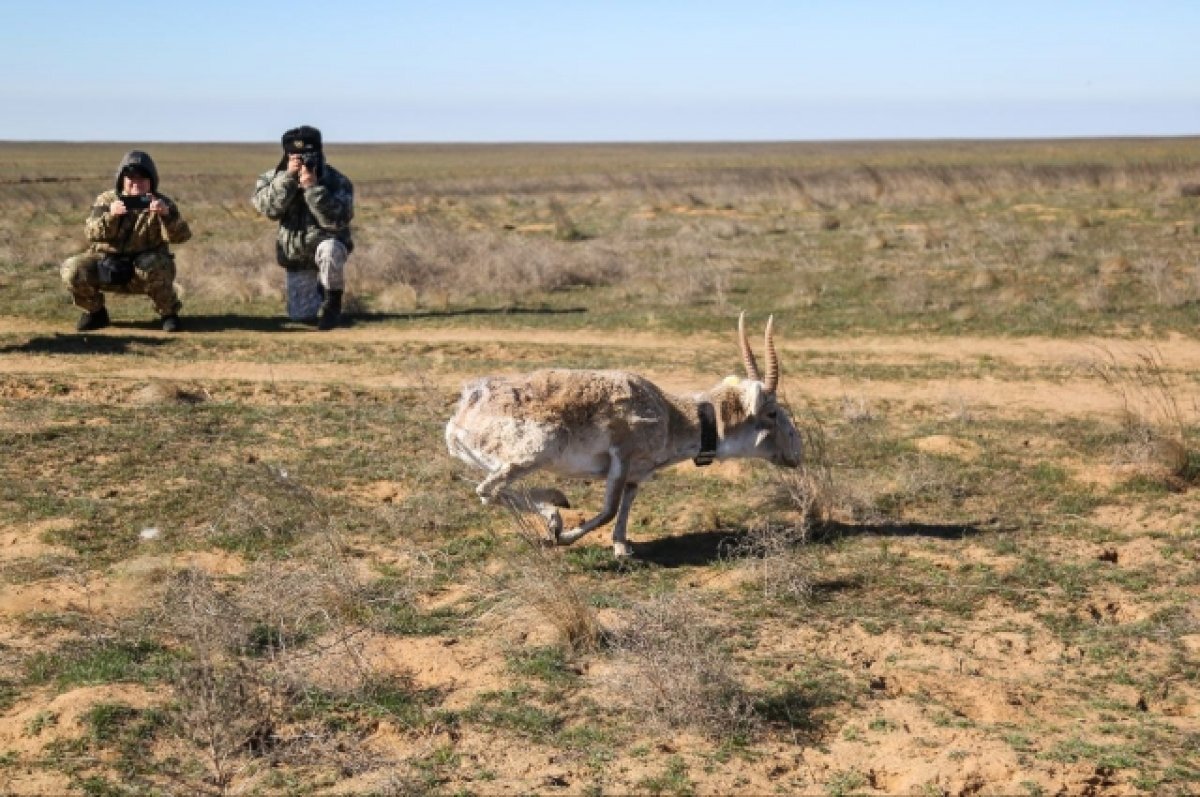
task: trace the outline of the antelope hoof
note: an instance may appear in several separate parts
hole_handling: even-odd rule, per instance
[[[552,542],[557,542],[562,531],[563,522],[559,512],[555,511],[543,515],[546,521],[547,539]]]
[[[633,547],[626,542],[613,542],[613,548],[614,558],[621,559],[631,558],[633,555]]]
[[[556,541],[558,545],[570,545],[584,535],[584,532],[579,528],[575,528],[568,531],[560,533],[556,535]]]

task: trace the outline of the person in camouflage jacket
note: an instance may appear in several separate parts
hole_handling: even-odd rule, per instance
[[[151,299],[166,331],[174,332],[180,328],[179,313],[182,305],[174,284],[177,269],[168,244],[182,243],[190,239],[191,231],[175,203],[168,197],[158,192],[158,171],[151,157],[145,152],[134,150],[124,155],[118,166],[113,190],[105,191],[97,197],[85,225],[85,234],[90,243],[88,251],[67,259],[61,267],[61,275],[77,306],[84,311],[77,324],[78,331],[95,330],[109,325],[110,321],[105,302],[105,293],[144,294]],[[114,272],[112,265],[123,266]],[[114,280],[114,273],[122,275]]]
[[[309,126],[302,126],[286,131],[280,139],[284,153],[276,168],[259,175],[252,201],[257,211],[279,224],[276,242],[277,261],[288,273],[288,316],[294,320],[312,321],[320,309],[318,329],[329,330],[340,322],[345,279],[345,264],[353,247],[350,224],[353,217],[353,185],[347,177],[325,162],[320,130]]]

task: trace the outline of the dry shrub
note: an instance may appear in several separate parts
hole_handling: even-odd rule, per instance
[[[1112,308],[1114,299],[1113,289],[1105,280],[1097,278],[1089,283],[1083,284],[1073,295],[1073,300],[1077,307],[1088,312],[1102,312]]]
[[[491,621],[499,617],[512,617],[525,607],[532,608],[555,629],[562,644],[575,653],[592,652],[600,648],[603,630],[595,611],[584,594],[574,586],[569,568],[559,553],[545,543],[545,534],[533,518],[514,509],[512,513],[516,535],[522,543],[506,554],[502,578],[496,584],[497,607],[484,619]],[[523,498],[525,505],[531,504],[530,497],[527,493]]]
[[[1118,280],[1132,270],[1132,265],[1129,259],[1125,255],[1117,253],[1108,253],[1101,256],[1098,267],[1099,274],[1101,278],[1114,281]]]
[[[237,475],[241,494],[225,507],[209,531],[241,546],[254,557],[240,576],[217,578],[195,569],[180,571],[166,585],[154,626],[180,654],[171,681],[176,693],[175,727],[178,735],[199,749],[209,785],[223,793],[259,761],[335,764],[344,770],[372,765],[351,730],[322,723],[319,708],[332,702],[353,705],[370,702],[382,683],[363,654],[367,640],[399,613],[410,614],[423,573],[418,556],[410,582],[396,575],[371,581],[352,566],[335,523],[314,495],[281,468],[255,467]],[[409,684],[399,681],[382,685],[387,692],[411,691]],[[279,556],[278,547],[287,544],[287,557]]]
[[[828,521],[840,500],[838,487],[833,478],[828,439],[824,424],[810,405],[801,417],[794,416],[803,441],[803,466],[794,470],[773,469],[771,473],[776,486],[776,493],[788,507],[798,513],[796,541],[805,541],[812,527]],[[844,396],[843,407],[855,415],[846,418],[853,423],[871,423],[877,418],[868,408],[866,400],[860,397],[853,401]]]
[[[189,297],[245,303],[260,299],[280,298],[284,289],[285,271],[277,265],[273,247],[273,240],[255,232],[242,237],[232,235],[213,241],[192,241],[176,250],[178,265],[178,283]]]
[[[325,539],[322,548],[288,560],[266,558],[253,562],[242,577],[218,580],[194,568],[177,573],[166,586],[156,625],[180,653],[170,679],[175,692],[173,717],[176,734],[199,750],[209,783],[220,793],[227,792],[235,779],[264,760],[324,764],[335,762],[344,771],[373,765],[355,739],[311,716],[328,702],[364,703],[380,692],[413,691],[404,679],[381,679],[366,663],[361,653],[366,633],[398,603],[411,602],[410,592],[362,583],[338,554],[333,539]]]
[[[1166,307],[1177,307],[1195,297],[1177,280],[1169,258],[1161,256],[1150,256],[1137,259],[1135,268],[1143,283],[1154,297],[1155,304]]]
[[[796,470],[771,470],[771,476],[775,486],[771,500],[790,509],[798,515],[792,528],[777,529],[770,533],[783,538],[761,548],[784,547],[806,541],[815,534],[827,534],[836,522],[880,522],[885,515],[879,508],[880,500],[891,488],[884,477],[875,469],[867,470],[862,469],[839,471],[839,477],[834,479],[833,464],[835,456],[825,426],[815,411],[809,406],[803,423],[797,417],[797,426],[804,438],[804,465]],[[880,418],[865,397],[842,397],[842,411],[851,445],[861,436],[877,434],[876,423]]]
[[[692,728],[715,740],[752,733],[758,725],[751,696],[738,679],[732,657],[722,642],[728,633],[707,619],[697,604],[677,594],[661,596],[639,604],[632,609],[626,629],[615,634],[612,643],[621,691],[631,704],[651,721],[670,729]]]
[[[76,226],[65,230],[55,227],[33,232],[27,224],[27,220],[19,218],[0,219],[0,263],[20,264],[29,270],[42,267],[52,267],[56,269],[66,258],[87,250],[87,244],[82,235],[82,217]]]
[[[571,218],[563,204],[558,199],[551,199],[548,206],[554,224],[554,236],[557,240],[570,242],[586,240],[589,236],[581,230]]]
[[[261,682],[255,667],[242,659],[225,662],[204,661],[178,667],[172,677],[176,700],[172,726],[179,737],[191,743],[201,751],[208,774],[206,779],[220,795],[227,793],[235,777],[255,763],[246,753],[259,752],[271,744],[276,715],[270,693]]]
[[[865,396],[859,395],[855,396],[843,395],[840,400],[841,413],[844,420],[852,424],[872,423],[880,418],[872,407],[870,402]]]
[[[823,214],[820,218],[818,224],[820,230],[827,231],[834,231],[839,229],[842,225],[839,218],[831,214]]]
[[[210,399],[210,395],[203,387],[190,389],[168,380],[154,380],[134,393],[132,397],[133,403],[141,405],[177,405],[198,404]]]
[[[1111,350],[1103,349],[1089,365],[1091,372],[1100,378],[1121,400],[1123,413],[1123,439],[1116,456],[1116,467],[1134,471],[1153,478],[1164,478],[1172,482],[1186,476],[1190,466],[1191,441],[1188,434],[1187,412],[1179,400],[1177,386],[1159,351],[1153,347],[1134,352],[1131,363],[1124,362]],[[1189,412],[1194,415],[1197,409],[1194,402]]]
[[[284,467],[261,463],[229,475],[231,482],[238,484],[238,491],[204,530],[226,548],[256,550],[269,545],[287,544],[297,539],[330,529],[325,503]]]
[[[884,234],[876,231],[868,234],[864,241],[864,248],[868,251],[880,251],[888,248],[891,244],[888,237]]]
[[[893,309],[901,313],[921,313],[932,306],[934,292],[930,282],[925,274],[918,272],[905,272],[898,275],[891,280],[888,297]]]
[[[409,311],[416,309],[419,305],[419,299],[416,289],[405,283],[398,283],[381,290],[372,297],[371,304],[376,310],[386,313]]]
[[[723,253],[719,242],[724,222],[702,220],[684,225],[672,237],[656,243],[646,254],[649,258],[640,277],[663,303],[678,306],[714,302],[718,308],[725,307],[736,263],[733,258]]]
[[[810,565],[800,553],[809,538],[809,526],[803,522],[791,524],[774,524],[763,522],[752,525],[738,541],[724,550],[725,556],[742,562],[744,567],[751,572],[768,600],[805,601],[812,595],[813,579]]]
[[[251,624],[235,601],[201,571],[190,569],[178,572],[165,589],[159,625],[187,655],[175,665],[170,679],[175,691],[173,727],[177,735],[200,750],[208,775],[207,781],[220,793],[226,793],[234,777],[251,763],[246,750],[270,735],[275,722],[277,699],[269,671],[240,656]]]
[[[372,236],[364,236],[354,255],[356,290],[364,294],[378,294],[398,285],[408,286],[423,303],[427,297],[442,294],[455,298],[481,296],[520,299],[533,293],[554,291],[576,286],[610,285],[624,278],[626,268],[619,259],[605,248],[586,242],[569,246],[560,241],[502,233],[492,230],[461,230],[426,219],[408,225],[372,230]]]
[[[1036,242],[1032,248],[1031,256],[1037,262],[1047,262],[1069,260],[1075,251],[1078,241],[1076,232],[1069,230],[1059,230]]]

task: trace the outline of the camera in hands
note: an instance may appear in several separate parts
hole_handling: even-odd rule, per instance
[[[319,172],[322,164],[322,153],[313,151],[315,152],[309,152],[299,153],[301,164],[308,170],[312,172]]]
[[[148,209],[153,200],[153,196],[149,194],[141,194],[139,195],[123,195],[119,196],[120,201],[124,204],[127,211],[138,211]]]

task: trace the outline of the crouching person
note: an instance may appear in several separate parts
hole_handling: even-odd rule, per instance
[[[292,320],[313,321],[319,316],[318,329],[329,330],[340,323],[345,282],[345,264],[353,247],[350,224],[353,217],[353,186],[350,180],[325,161],[320,130],[309,126],[301,126],[284,132],[281,139],[283,154],[277,166],[259,176],[252,202],[257,211],[279,224],[276,242],[277,263],[287,271],[287,314]]]
[[[114,188],[99,195],[85,224],[85,235],[91,243],[88,251],[65,260],[61,269],[62,278],[76,305],[84,311],[76,326],[79,331],[97,330],[110,324],[105,294],[144,294],[151,299],[165,331],[174,332],[180,329],[179,311],[182,305],[175,287],[176,268],[169,244],[183,243],[191,238],[189,226],[172,200],[158,192],[158,173],[152,158],[145,152],[134,150],[125,155],[118,166]]]

